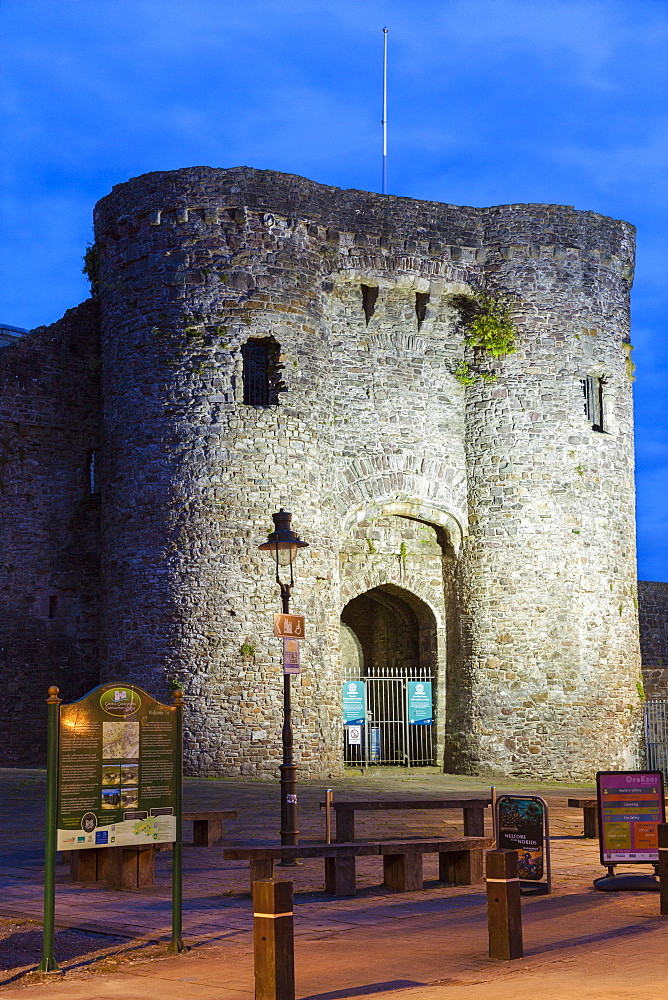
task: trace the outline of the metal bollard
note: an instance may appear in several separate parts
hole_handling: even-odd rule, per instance
[[[295,1000],[293,910],[293,883],[289,881],[261,880],[253,883],[255,1000]]]
[[[657,866],[660,884],[660,914],[663,916],[668,916],[668,823],[658,824],[658,864]]]
[[[518,874],[518,856],[516,850],[502,849],[486,853],[486,871],[489,947],[489,956],[494,959],[511,960],[523,957],[522,925],[521,918],[520,885]]]

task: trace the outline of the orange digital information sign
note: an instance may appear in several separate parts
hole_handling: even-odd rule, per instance
[[[600,862],[605,865],[624,863],[658,863],[658,824],[665,822],[665,806],[663,776],[661,771],[597,772],[597,787],[600,830]]]

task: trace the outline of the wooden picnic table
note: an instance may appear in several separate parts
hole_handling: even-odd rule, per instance
[[[463,809],[464,836],[484,837],[484,809],[491,804],[491,798],[442,798],[425,800],[416,799],[394,800],[353,800],[332,802],[332,807],[336,813],[336,843],[351,843],[355,838],[355,811],[372,811],[442,809]]]

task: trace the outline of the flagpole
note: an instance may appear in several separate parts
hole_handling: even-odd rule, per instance
[[[387,45],[388,29],[384,26],[383,31],[384,38],[383,41],[383,117],[381,122],[383,130],[383,145],[382,168],[382,193],[387,194]]]

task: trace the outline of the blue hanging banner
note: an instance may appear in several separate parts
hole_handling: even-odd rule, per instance
[[[429,725],[433,723],[432,681],[408,681],[407,687],[409,725]]]
[[[343,720],[345,725],[365,725],[365,683],[362,679],[357,681],[348,681],[343,684],[342,689]]]

